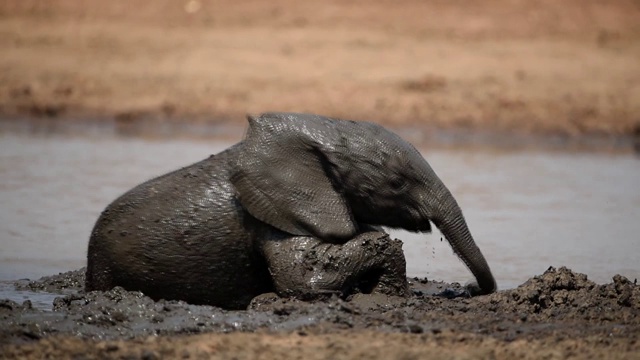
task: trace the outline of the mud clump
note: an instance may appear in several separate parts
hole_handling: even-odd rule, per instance
[[[84,288],[86,268],[82,268],[74,271],[65,272],[57,275],[43,277],[36,281],[24,280],[19,280],[14,283],[17,290],[44,291],[54,293],[64,293],[70,291],[81,292]]]
[[[0,352],[16,357],[70,356],[78,351],[86,357],[122,357],[145,358],[194,355],[199,351],[212,355],[208,343],[239,344],[231,347],[220,345],[217,349],[227,349],[231,355],[250,358],[265,351],[263,346],[245,354],[240,339],[255,337],[254,341],[273,341],[302,343],[312,338],[329,346],[342,346],[345,355],[361,356],[356,350],[368,347],[373,338],[399,351],[415,340],[418,353],[432,351],[453,356],[447,349],[465,349],[481,357],[508,358],[534,350],[551,358],[562,358],[577,354],[599,357],[614,351],[621,359],[640,352],[640,286],[618,274],[611,283],[601,285],[588,280],[587,276],[562,267],[557,269],[552,267],[541,275],[533,277],[515,289],[500,291],[491,295],[468,298],[460,285],[434,282],[416,278],[409,280],[411,296],[397,297],[380,294],[355,294],[344,299],[332,295],[313,301],[283,298],[271,293],[257,296],[246,311],[227,311],[216,307],[191,305],[180,301],[155,301],[141,293],[117,287],[109,291],[84,293],[81,287],[84,271],[80,270],[29,282],[19,281],[16,288],[60,293],[73,292],[54,299],[51,311],[35,310],[28,301],[22,304],[7,300],[0,301],[0,344]],[[332,355],[325,352],[300,354],[306,356]],[[383,350],[369,354],[373,358],[382,358]],[[276,358],[277,350],[264,356]]]
[[[606,321],[618,321],[624,323],[631,321],[637,321],[638,310],[640,310],[640,287],[635,283],[620,275],[613,276],[613,283],[599,285],[587,279],[586,275],[573,272],[565,267],[558,269],[551,267],[542,275],[533,277],[515,289],[490,295],[477,300],[484,303],[486,310],[527,314],[528,317],[542,320],[551,318],[560,319],[582,319],[586,320],[595,319]]]

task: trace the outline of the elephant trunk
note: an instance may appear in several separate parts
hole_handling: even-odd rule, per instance
[[[444,190],[445,196],[432,220],[448,241],[456,254],[465,264],[476,278],[479,289],[469,288],[472,295],[476,295],[492,293],[496,290],[496,283],[489,266],[479,248],[476,244],[468,228],[461,210],[457,203],[448,190]]]

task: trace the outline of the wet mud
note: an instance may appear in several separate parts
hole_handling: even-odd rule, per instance
[[[36,309],[28,300],[21,304],[10,300],[0,300],[0,353],[9,358],[28,357],[33,358],[81,355],[86,358],[126,358],[197,357],[201,356],[251,358],[261,354],[261,358],[351,358],[355,357],[382,358],[401,355],[405,358],[417,358],[427,354],[441,358],[513,357],[536,358],[598,357],[617,358],[636,358],[640,352],[640,288],[636,281],[617,275],[607,284],[597,284],[580,274],[563,267],[551,267],[543,274],[532,278],[516,288],[473,298],[466,297],[461,285],[436,282],[415,278],[409,279],[411,295],[405,298],[378,294],[354,294],[345,298],[330,296],[312,301],[302,301],[266,293],[256,297],[246,311],[226,311],[215,307],[191,305],[180,301],[154,301],[143,294],[118,288],[105,292],[83,293],[84,269],[68,272],[34,281],[20,281],[15,284],[17,290],[62,293],[54,300],[51,311]]]

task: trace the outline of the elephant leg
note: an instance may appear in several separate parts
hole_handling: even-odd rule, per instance
[[[368,232],[359,235],[343,244],[330,244],[316,238],[298,236],[266,240],[263,245],[263,252],[277,292],[280,296],[293,296],[301,298],[312,298],[322,294],[337,293],[346,296],[354,292],[375,293],[382,293],[390,295],[404,296],[408,294],[408,286],[406,278],[406,264],[401,241],[392,239],[387,234],[380,232]]]

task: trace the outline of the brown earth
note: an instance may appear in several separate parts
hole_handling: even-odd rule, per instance
[[[343,299],[336,296],[308,303],[267,294],[256,297],[247,311],[226,311],[215,307],[190,305],[179,301],[154,301],[140,293],[116,288],[110,291],[82,293],[84,270],[69,272],[32,282],[22,281],[16,284],[18,290],[60,292],[70,294],[53,301],[53,312],[34,309],[29,301],[19,304],[10,300],[0,300],[0,354],[5,358],[105,358],[148,359],[171,358],[292,359],[416,359],[420,358],[451,359],[491,358],[496,359],[564,359],[573,358],[612,359],[639,359],[640,352],[640,285],[617,274],[611,284],[598,285],[588,280],[586,275],[573,272],[566,268],[551,268],[541,275],[533,277],[515,289],[504,290],[490,295],[471,298],[463,297],[459,285],[410,278],[412,296],[406,298],[369,294],[355,294]]]
[[[366,119],[397,126],[517,134],[552,134],[569,138],[584,135],[605,137],[640,136],[640,3],[632,0],[490,0],[473,2],[432,0],[303,2],[290,0],[266,1],[145,0],[83,1],[3,0],[0,5],[0,113],[6,122],[24,118],[114,120],[124,126],[142,118],[179,124],[179,119],[197,123],[244,123],[244,114],[268,111],[303,111],[354,119]]]

